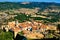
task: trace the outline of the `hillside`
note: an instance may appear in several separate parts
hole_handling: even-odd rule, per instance
[[[0,14],[6,14],[4,13],[11,15],[9,14],[14,14],[12,15],[19,13],[20,14],[21,13],[31,15],[31,16],[34,20],[38,20],[42,21],[43,20],[45,22],[49,22],[56,23],[56,21],[59,25],[60,23],[60,18],[59,20],[60,16],[60,3],[54,3],[42,2],[29,2],[31,3],[27,2],[28,3],[24,2],[23,3],[21,2],[15,2],[17,3],[13,2],[0,2]],[[10,16],[9,15],[9,17],[10,17]]]

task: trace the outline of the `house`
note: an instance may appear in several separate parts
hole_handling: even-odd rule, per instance
[[[10,30],[14,32],[14,39],[19,31],[20,33],[21,31],[21,30],[18,25],[19,24],[14,21],[11,22],[8,22],[9,27],[9,31]]]
[[[19,27],[15,27],[11,29],[14,33],[14,39],[16,37],[19,32],[21,32],[21,29]]]
[[[57,30],[57,27],[53,25],[48,25],[50,31],[51,30]]]
[[[25,34],[27,38],[32,39],[39,39],[44,38],[44,35],[40,33],[35,33],[31,32],[33,33]]]
[[[13,22],[8,22],[8,23],[10,29],[15,27],[15,21],[11,21]]]
[[[40,27],[40,31],[43,32],[49,29],[50,28],[46,25],[42,24]]]

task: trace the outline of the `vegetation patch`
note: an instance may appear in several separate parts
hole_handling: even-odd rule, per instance
[[[0,40],[12,40],[13,38],[13,34],[11,32],[7,32],[1,31],[0,34]]]

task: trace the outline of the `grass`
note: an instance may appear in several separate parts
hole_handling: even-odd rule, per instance
[[[8,32],[0,31],[0,40],[12,40],[13,38],[13,34],[10,32]]]

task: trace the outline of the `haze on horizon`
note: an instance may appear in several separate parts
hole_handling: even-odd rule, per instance
[[[0,0],[0,2],[53,2],[60,3],[60,0]]]

